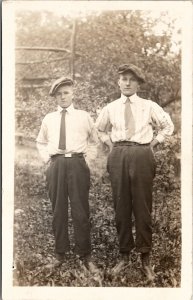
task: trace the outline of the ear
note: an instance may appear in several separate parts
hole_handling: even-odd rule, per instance
[[[120,77],[118,80],[118,85],[120,88]]]
[[[142,84],[138,81],[137,92],[140,88],[140,84]]]

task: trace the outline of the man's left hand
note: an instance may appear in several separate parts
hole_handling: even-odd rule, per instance
[[[152,141],[150,144],[150,147],[153,153],[154,153],[154,148],[159,144],[158,140],[155,139],[153,140]]]

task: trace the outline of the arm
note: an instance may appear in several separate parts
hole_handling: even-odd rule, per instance
[[[152,103],[152,121],[158,129],[158,133],[154,140],[151,143],[151,147],[154,148],[157,144],[161,143],[172,135],[174,128],[173,122],[172,122],[170,117],[157,103],[153,102]]]
[[[50,159],[50,157],[47,150],[47,144],[42,143],[38,142],[36,144],[38,151],[40,155],[40,156],[44,162],[44,163],[48,163]]]
[[[96,121],[96,127],[98,130],[100,140],[104,143],[109,147],[110,151],[112,150],[113,144],[108,133],[111,129],[112,126],[111,125],[109,117],[109,114],[107,106],[103,108],[98,117]]]
[[[48,139],[47,136],[47,127],[44,119],[41,126],[38,136],[36,140],[36,145],[41,158],[46,164],[50,159],[50,157],[47,148]]]

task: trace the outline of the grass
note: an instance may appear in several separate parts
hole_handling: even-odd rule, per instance
[[[61,267],[54,269],[49,267],[54,255],[54,240],[52,232],[52,216],[51,205],[47,195],[44,173],[44,168],[35,147],[16,146],[16,151],[15,160],[16,164],[15,171],[15,208],[14,231],[14,256],[15,268],[13,276],[14,286],[81,286],[90,287],[94,286],[113,287],[121,286],[134,287],[180,287],[181,239],[180,229],[181,225],[180,216],[180,191],[179,187],[167,192],[154,190],[154,202],[152,215],[153,223],[153,240],[152,263],[156,276],[154,283],[148,283],[141,271],[141,266],[139,254],[133,249],[128,266],[118,274],[114,274],[112,270],[118,260],[118,244],[115,226],[113,206],[111,195],[111,187],[105,172],[104,164],[106,157],[102,151],[95,162],[93,167],[94,171],[91,179],[90,198],[90,209],[92,229],[92,246],[94,259],[99,270],[98,274],[91,274],[73,253],[74,244],[73,237],[73,228],[69,210],[69,230],[72,243],[72,250],[67,260]]]

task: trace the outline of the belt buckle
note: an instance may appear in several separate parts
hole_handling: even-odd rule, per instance
[[[71,153],[67,153],[63,155],[66,157],[72,157],[72,154]]]

